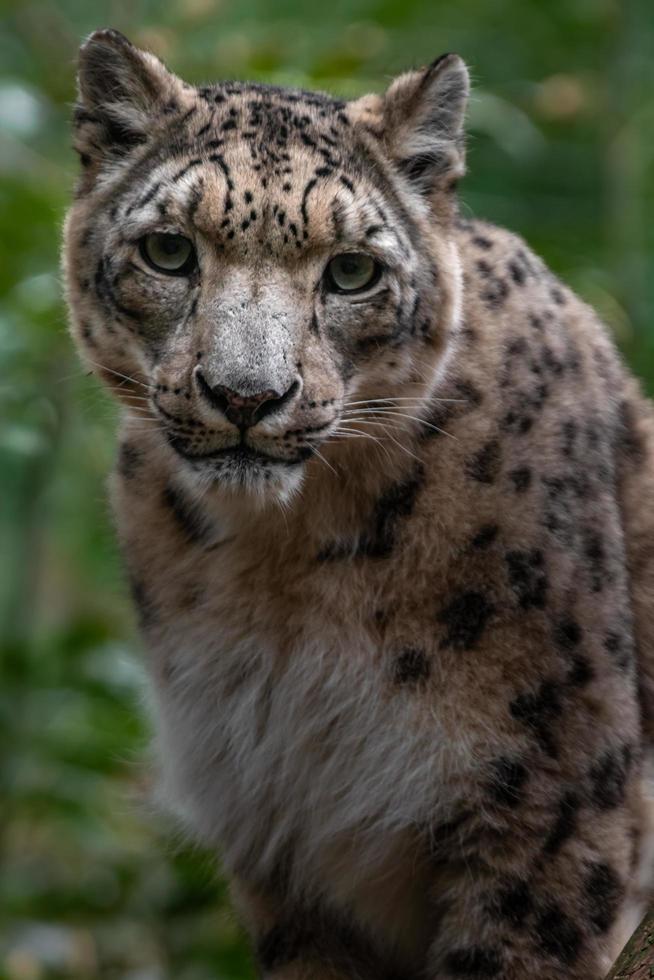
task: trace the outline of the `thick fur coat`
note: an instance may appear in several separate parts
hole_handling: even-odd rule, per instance
[[[646,886],[648,833],[644,767],[652,736],[654,417],[597,318],[514,234],[458,216],[455,187],[464,170],[463,118],[468,88],[466,67],[454,54],[396,80],[385,94],[343,103],[326,95],[241,83],[192,88],[114,31],[94,34],[82,49],[74,139],[84,167],[66,225],[65,264],[73,334],[83,357],[125,406],[112,493],[117,528],[141,621],[154,697],[161,798],[192,834],[221,853],[265,977],[287,980],[601,979],[631,928]]]

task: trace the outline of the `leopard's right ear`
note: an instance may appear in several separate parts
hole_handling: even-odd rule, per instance
[[[172,115],[181,110],[185,92],[188,88],[153,55],[137,48],[118,31],[109,29],[94,32],[80,48],[78,68],[78,98],[74,115],[74,145],[86,171],[97,172],[105,164],[123,158],[140,145],[164,123],[169,123]]]

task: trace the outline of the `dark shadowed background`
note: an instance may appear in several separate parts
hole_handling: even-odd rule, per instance
[[[654,8],[650,0],[283,0],[60,0],[49,2],[0,2],[0,693],[0,979],[232,980],[253,975],[251,963],[209,855],[191,853],[145,808],[147,743],[138,642],[104,500],[104,479],[112,459],[115,410],[96,384],[79,369],[66,332],[58,269],[59,231],[77,166],[69,147],[68,121],[74,90],[75,51],[81,38],[97,26],[116,26],[194,83],[232,77],[323,89],[348,96],[383,87],[395,72],[431,61],[443,51],[457,50],[472,67],[475,89],[470,111],[469,175],[463,186],[463,212],[500,222],[523,234],[563,278],[599,309],[647,389],[654,392]]]

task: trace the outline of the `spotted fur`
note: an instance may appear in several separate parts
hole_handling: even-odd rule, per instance
[[[66,225],[65,268],[73,334],[83,357],[124,404],[121,445],[112,491],[116,520],[146,645],[154,698],[162,802],[175,810],[191,835],[220,850],[265,977],[287,980],[375,978],[599,980],[624,940],[649,883],[647,796],[643,777],[654,725],[653,414],[594,314],[511,233],[458,216],[454,188],[464,169],[463,116],[468,87],[466,68],[454,54],[396,80],[384,95],[343,102],[323,94],[234,82],[192,88],[114,31],[94,33],[82,49],[74,136],[83,171]],[[145,265],[137,243],[152,232],[183,234],[194,243],[199,264],[184,277],[160,274]],[[373,256],[381,272],[367,293],[348,297],[328,290],[323,272],[331,257],[349,250]]]

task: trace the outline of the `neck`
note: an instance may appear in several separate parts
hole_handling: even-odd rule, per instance
[[[249,541],[260,538],[267,550],[277,539],[280,546],[300,540],[312,544],[317,554],[330,549],[356,550],[362,534],[366,540],[363,545],[375,553],[384,549],[384,531],[379,526],[379,508],[404,506],[404,500],[414,493],[422,471],[419,424],[412,421],[389,433],[379,435],[380,430],[369,428],[368,433],[327,443],[306,465],[302,484],[291,499],[283,503],[272,497],[262,502],[234,493],[225,494],[218,486],[203,497],[203,505],[233,534],[245,533]]]

